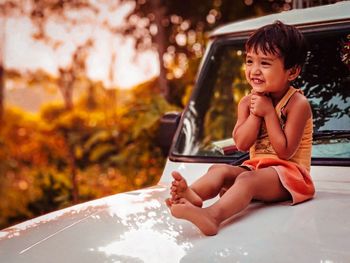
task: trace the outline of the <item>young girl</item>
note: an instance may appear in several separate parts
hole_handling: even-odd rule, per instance
[[[233,131],[233,137],[239,150],[244,151],[250,150],[250,159],[239,166],[234,166],[223,164],[212,165],[207,172],[189,187],[185,179],[177,172],[172,173],[174,180],[171,187],[171,198],[165,200],[173,216],[191,221],[206,235],[216,235],[220,225],[223,221],[245,209],[253,199],[265,202],[277,202],[290,200],[294,204],[310,199],[314,194],[315,189],[309,173],[310,169],[312,138],[312,115],[309,103],[301,91],[290,86],[290,82],[297,78],[306,57],[306,44],[303,36],[295,27],[276,22],[258,29],[246,42],[246,51],[245,74],[248,82],[252,88],[252,92],[241,100],[238,106],[238,113],[237,122]],[[210,207],[202,208],[203,201],[219,195],[222,197]]]

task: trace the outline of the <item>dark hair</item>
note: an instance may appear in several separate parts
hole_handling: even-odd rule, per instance
[[[306,58],[307,52],[307,44],[305,39],[303,35],[296,27],[282,23],[281,21],[275,21],[274,23],[262,27],[254,32],[249,38],[246,43],[245,47],[247,51],[252,50],[255,52],[257,52],[259,48],[264,54],[269,53],[280,56],[284,58],[284,65],[285,69],[289,69],[295,66],[303,66]]]

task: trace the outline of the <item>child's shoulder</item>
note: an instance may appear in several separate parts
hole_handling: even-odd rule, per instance
[[[295,93],[291,98],[287,105],[287,111],[289,107],[289,109],[291,109],[300,108],[298,109],[304,110],[311,111],[310,103],[309,102],[306,96],[301,92],[295,92]]]
[[[300,89],[297,93],[296,91],[292,97],[291,96],[290,103],[294,104],[295,103],[300,104],[298,103],[303,104],[308,104],[309,106],[309,102],[307,98]]]

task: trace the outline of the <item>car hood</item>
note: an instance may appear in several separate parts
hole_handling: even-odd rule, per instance
[[[328,169],[335,176],[333,182],[321,175],[315,179],[318,195],[311,201],[294,206],[284,203],[269,205],[255,202],[243,212],[231,218],[223,224],[218,235],[211,237],[203,236],[195,226],[185,221],[173,218],[164,202],[169,193],[169,189],[164,184],[142,190],[118,194],[51,213],[4,230],[0,231],[0,262],[153,262],[325,262],[344,262],[350,258],[348,247],[350,232],[348,221],[350,214],[350,196],[349,179],[342,175],[342,170]],[[322,168],[323,176],[327,169]]]

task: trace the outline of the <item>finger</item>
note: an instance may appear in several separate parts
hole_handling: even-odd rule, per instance
[[[256,95],[260,93],[262,93],[254,89],[252,89],[251,93],[252,95]]]

